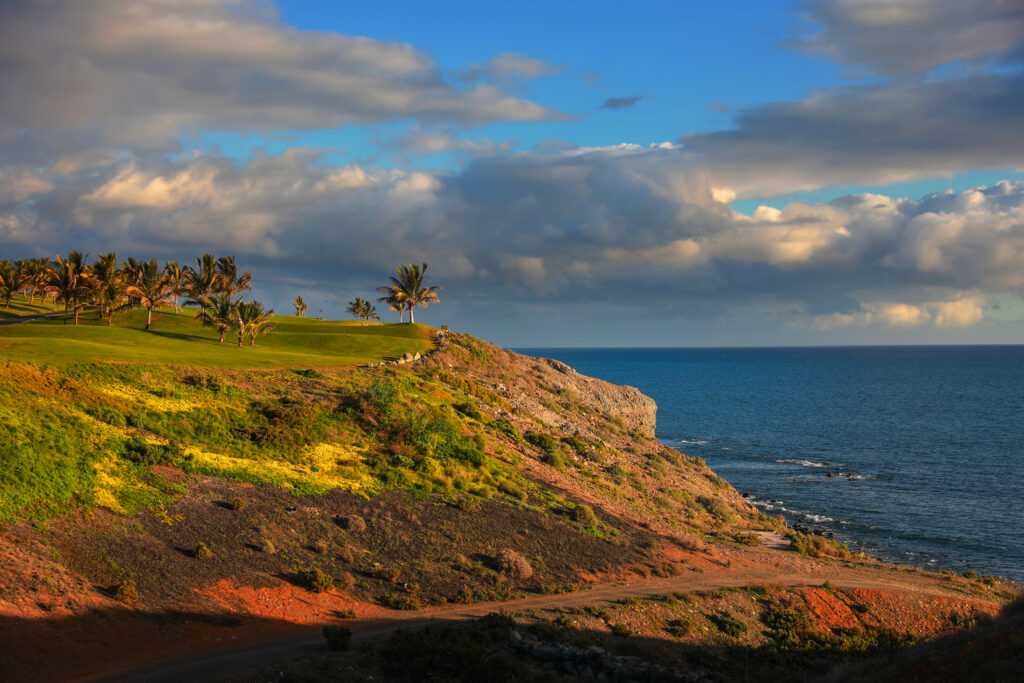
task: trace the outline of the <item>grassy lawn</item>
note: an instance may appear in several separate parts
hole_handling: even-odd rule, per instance
[[[33,303],[29,303],[29,299],[23,295],[19,294],[15,294],[12,298],[11,307],[5,306],[6,301],[0,298],[0,319],[22,316],[34,315],[59,310],[63,310],[63,304],[56,304],[50,299],[44,304],[40,302],[40,296],[34,297]]]
[[[115,315],[113,325],[108,327],[94,311],[81,314],[79,326],[65,325],[60,317],[0,327],[0,359],[41,365],[64,366],[102,362],[152,363],[188,366],[238,368],[311,367],[339,366],[381,361],[408,352],[424,352],[431,348],[432,328],[423,325],[363,323],[352,321],[323,321],[293,316],[274,316],[279,325],[270,333],[257,339],[255,346],[238,348],[230,333],[223,344],[217,344],[218,333],[202,326],[194,319],[195,309],[182,309],[178,314],[171,309],[155,310],[150,331],[145,331],[146,310],[138,309]],[[15,301],[11,309],[0,309],[0,318],[51,311],[53,304],[30,307],[25,301]]]

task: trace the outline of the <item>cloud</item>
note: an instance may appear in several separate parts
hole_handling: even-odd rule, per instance
[[[981,322],[984,316],[985,298],[980,296],[966,296],[948,301],[935,301],[916,304],[886,302],[863,304],[860,311],[853,313],[836,313],[813,317],[813,326],[820,330],[828,330],[845,327],[865,327],[873,325],[888,327],[918,327],[927,325],[935,327],[969,327]]]
[[[461,76],[461,80],[468,82],[483,80],[491,80],[502,82],[533,79],[562,73],[567,66],[563,64],[551,64],[527,55],[512,53],[503,53],[484,63],[474,64],[467,68]]]
[[[456,138],[453,131],[428,130],[417,129],[409,132],[385,143],[388,148],[407,151],[416,154],[456,153],[471,156],[486,156],[509,151],[513,145],[508,141],[496,142],[488,138]]]
[[[97,147],[130,146],[137,150],[173,148],[177,136],[202,129],[266,132],[283,129],[313,129],[398,119],[461,125],[564,118],[559,112],[511,95],[492,85],[457,87],[446,81],[430,57],[409,45],[325,32],[299,30],[280,23],[258,0],[191,0],[187,2],[116,0],[71,3],[16,1],[3,4],[0,14],[0,97],[6,103],[0,112],[0,154],[26,161],[33,150],[66,152]],[[523,63],[500,63],[505,71],[522,73],[528,67]]]
[[[982,63],[1007,57],[1024,43],[1024,4],[1002,0],[805,0],[802,5],[806,18],[815,28],[810,32],[791,40],[786,44],[824,55],[837,62],[865,67],[882,74],[903,75],[924,72],[939,66],[956,62]]]
[[[730,188],[740,197],[769,197],[826,186],[873,185],[953,174],[964,169],[1015,167],[1024,159],[1024,75],[1020,72],[969,75],[960,79],[822,89],[802,101],[766,104],[741,111],[732,130],[684,135],[679,142],[703,161],[718,187]]]
[[[603,109],[615,110],[634,107],[636,104],[645,99],[643,96],[629,96],[625,97],[615,97],[609,98],[598,108]]]
[[[794,310],[818,329],[863,326],[957,327],[978,323],[987,297],[1018,292],[1024,285],[1024,182],[1005,182],[964,192],[932,195],[915,200],[871,194],[851,195],[821,204],[792,203],[780,209],[762,207],[748,216],[730,210],[704,171],[684,148],[625,145],[606,148],[516,153],[476,159],[457,172],[328,165],[316,151],[298,148],[241,163],[215,155],[97,157],[91,166],[78,159],[59,160],[40,174],[31,195],[0,198],[0,247],[7,253],[43,254],[77,247],[94,254],[109,250],[181,259],[207,249],[236,252],[242,260],[260,262],[269,278],[303,277],[333,288],[333,278],[388,272],[399,262],[429,262],[451,297],[499,298],[512,304],[537,305],[638,300],[653,308],[681,305],[732,310],[746,306]]]

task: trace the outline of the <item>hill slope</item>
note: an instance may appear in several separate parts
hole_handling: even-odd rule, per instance
[[[64,326],[52,320],[0,330],[0,345],[8,359],[0,369],[0,557],[0,628],[7,633],[7,669],[38,680],[87,667],[201,647],[213,638],[249,638],[293,623],[322,624],[349,613],[386,619],[395,610],[549,595],[622,581],[668,580],[675,588],[775,583],[877,586],[895,597],[865,595],[842,598],[845,608],[880,610],[876,621],[855,620],[841,627],[931,633],[989,611],[1009,593],[1007,584],[897,570],[851,554],[825,539],[794,536],[794,546],[811,557],[761,547],[759,535],[786,532],[781,522],[758,513],[702,463],[654,440],[655,403],[635,390],[580,376],[559,362],[522,356],[463,335],[437,334],[419,325],[359,326],[289,319],[253,348],[223,347],[186,317],[165,312],[146,334],[133,313],[112,330],[100,325]],[[351,358],[374,363],[402,351],[431,351],[415,364],[352,367]],[[703,620],[750,610],[740,598],[715,602]],[[806,613],[830,602],[786,594],[772,600]],[[923,592],[944,597],[928,606],[916,596]],[[807,626],[815,631],[840,627],[825,620]],[[686,637],[695,644],[708,640],[698,629]],[[769,637],[749,627],[750,643]],[[897,614],[919,614],[900,626]],[[617,617],[598,621],[613,629]]]

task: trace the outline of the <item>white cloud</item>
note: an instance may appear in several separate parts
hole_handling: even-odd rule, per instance
[[[179,135],[201,129],[260,131],[324,128],[402,118],[470,125],[499,120],[534,120],[562,117],[559,113],[489,85],[456,87],[446,81],[428,55],[406,44],[317,31],[301,31],[278,22],[259,0],[192,0],[188,2],[119,0],[95,0],[88,2],[5,2],[0,12],[0,97],[6,103],[0,112],[0,146],[26,153],[35,145],[68,151],[93,145],[128,145],[140,149],[168,149]]]
[[[563,64],[551,64],[527,55],[514,53],[503,53],[484,63],[471,65],[462,75],[462,81],[475,81],[485,79],[490,79],[501,82],[514,80],[531,79],[562,73],[567,67]]]
[[[975,63],[1003,56],[1024,41],[1024,7],[1018,2],[1002,0],[805,0],[802,4],[808,20],[815,25],[815,30],[793,40],[790,44],[822,54],[842,63],[868,67],[880,73],[907,74],[924,71],[953,62]]]

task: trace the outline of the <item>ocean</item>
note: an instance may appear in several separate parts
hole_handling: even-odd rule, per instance
[[[765,513],[785,515],[787,522],[834,534],[834,538],[883,560],[934,569],[970,570],[1024,580],[1024,346],[964,346],[960,347],[854,347],[745,349],[516,349],[525,354],[559,359],[584,374],[636,387],[658,402],[657,437],[691,456],[699,456]]]

